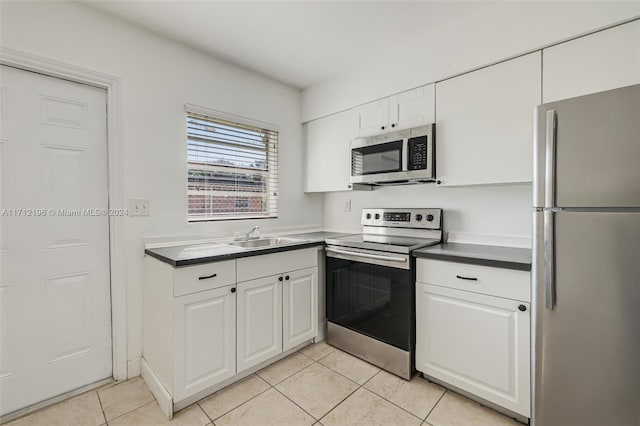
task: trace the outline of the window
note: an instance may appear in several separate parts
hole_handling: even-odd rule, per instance
[[[278,215],[277,194],[278,177],[277,166],[277,155],[278,133],[274,126],[207,110],[195,106],[187,105],[187,110],[188,222],[227,219],[260,218],[274,218]]]

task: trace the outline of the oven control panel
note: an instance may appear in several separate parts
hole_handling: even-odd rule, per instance
[[[367,226],[380,226],[404,228],[442,229],[442,209],[431,208],[383,209],[367,208],[362,210],[361,224]]]

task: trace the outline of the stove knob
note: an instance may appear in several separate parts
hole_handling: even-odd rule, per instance
[[[366,214],[366,219],[371,219],[371,214],[369,213]]]
[[[424,217],[420,214],[416,214],[415,219],[417,221],[421,221],[423,218]]]
[[[434,216],[430,214],[428,216],[427,214],[426,220],[430,222],[434,220]]]
[[[375,215],[375,219],[378,220],[380,219],[380,214],[376,213]]]

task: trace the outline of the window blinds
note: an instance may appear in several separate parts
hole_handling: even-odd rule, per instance
[[[188,220],[192,222],[209,220],[278,217],[277,195],[278,189],[277,153],[278,131],[236,122],[231,119],[216,118],[187,110]]]

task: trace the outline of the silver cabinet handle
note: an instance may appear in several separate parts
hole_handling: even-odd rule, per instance
[[[551,310],[554,308],[556,296],[555,291],[555,255],[554,251],[555,247],[555,237],[554,233],[555,229],[554,224],[555,217],[553,211],[544,211],[544,231],[543,247],[544,267],[544,279],[545,307]]]
[[[545,208],[551,208],[555,207],[556,169],[555,171],[556,159],[556,114],[555,110],[548,110],[546,116],[546,145],[545,168]]]
[[[337,254],[341,254],[373,259],[390,261],[399,262],[406,262],[407,260],[406,258],[385,256],[381,255],[377,255],[366,253],[356,252],[344,250],[340,250],[328,247],[325,251],[332,252]]]

